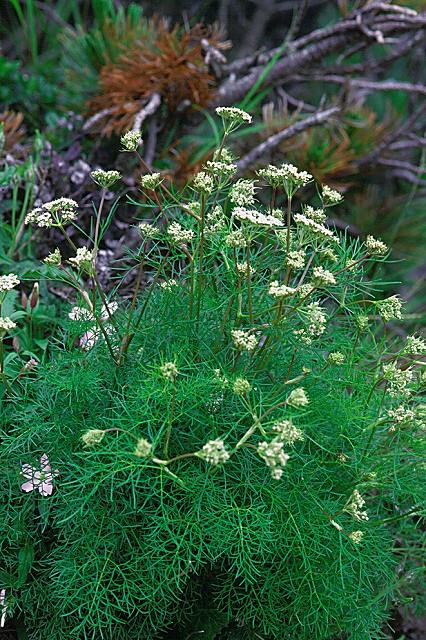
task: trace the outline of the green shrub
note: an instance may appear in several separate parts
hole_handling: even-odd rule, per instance
[[[386,245],[368,236],[364,244],[340,237],[326,225],[326,208],[341,201],[340,195],[324,186],[317,190],[321,206],[295,209],[295,194],[312,179],[288,164],[259,171],[271,192],[271,209],[260,208],[255,181],[233,181],[234,165],[224,144],[230,131],[248,117],[233,109],[222,111],[225,135],[215,157],[182,194],[169,190],[159,173],[141,178],[145,216],[140,225],[141,245],[117,271],[116,288],[107,301],[96,273],[97,248],[111,218],[103,216],[103,197],[91,228],[89,245],[73,249],[77,255],[64,263],[58,251],[46,258],[50,278],[75,288],[78,301],[52,339],[48,358],[31,369],[19,371],[5,360],[3,380],[1,548],[5,617],[21,619],[31,640],[165,638],[246,638],[314,640],[384,638],[381,628],[396,594],[403,590],[405,575],[398,572],[419,523],[424,502],[424,426],[419,396],[423,381],[418,354],[425,352],[423,339],[411,336],[402,341],[393,329],[403,312],[400,298],[374,299],[381,283],[368,276],[387,253]],[[41,227],[57,226],[67,238],[66,225],[75,223],[77,203],[62,198],[30,213],[27,221]],[[133,298],[119,298],[120,286],[133,268],[137,273]],[[6,353],[11,334],[19,332],[19,317],[12,314],[1,331]],[[115,172],[93,174],[104,193],[120,176]],[[11,274],[0,280],[2,300],[19,284]],[[138,137],[127,133],[123,146],[137,153]],[[423,568],[410,565],[408,580]]]

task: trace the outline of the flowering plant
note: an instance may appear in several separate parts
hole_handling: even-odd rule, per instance
[[[424,466],[424,410],[418,398],[426,380],[419,361],[426,348],[422,337],[395,338],[391,323],[402,319],[403,301],[396,296],[376,300],[369,269],[382,261],[389,250],[381,241],[368,237],[365,243],[342,237],[327,222],[327,207],[338,204],[342,196],[324,184],[313,207],[295,200],[314,179],[290,164],[259,170],[260,182],[235,179],[236,166],[224,143],[230,131],[250,121],[240,110],[220,109],[225,134],[219,149],[182,194],[170,189],[159,173],[141,179],[142,199],[133,203],[146,213],[139,226],[141,241],[137,250],[128,252],[124,280],[135,273],[134,293],[128,301],[104,291],[97,272],[98,247],[107,224],[103,218],[103,196],[94,221],[90,246],[76,247],[63,224],[75,224],[76,206],[57,202],[28,216],[28,223],[56,225],[69,241],[73,256],[65,261],[58,251],[45,262],[50,279],[64,281],[76,291],[65,332],[33,375],[14,378],[2,367],[5,386],[1,492],[9,498],[1,513],[1,530],[8,533],[3,545],[6,570],[2,573],[8,615],[20,614],[34,639],[167,637],[167,629],[182,638],[205,631],[210,638],[293,638],[322,640],[379,638],[392,595],[403,582],[396,569],[406,557],[393,546],[401,530],[423,514],[424,486],[416,478]],[[34,553],[24,580],[15,579],[20,549],[31,544]],[[94,178],[104,191],[114,175],[97,173]],[[19,285],[18,278],[3,275],[5,289]],[[123,146],[141,156],[126,137]]]

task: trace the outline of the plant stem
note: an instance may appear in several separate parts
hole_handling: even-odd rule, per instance
[[[201,199],[201,211],[200,232],[199,255],[199,265],[198,282],[197,305],[197,322],[200,318],[201,300],[202,295],[203,275],[203,269],[204,247],[204,237],[205,215],[205,196],[206,195],[202,194]]]
[[[166,433],[164,445],[163,452],[164,457],[168,457],[170,438],[171,436],[172,426],[174,415],[176,395],[176,377],[173,380],[173,388],[171,405],[169,418],[169,422]]]

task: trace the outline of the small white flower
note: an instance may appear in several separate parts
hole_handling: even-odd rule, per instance
[[[365,242],[367,250],[370,255],[383,256],[389,251],[387,245],[380,240],[373,237],[374,236],[368,235]]]
[[[160,173],[153,173],[149,174],[141,175],[139,182],[142,189],[147,189],[153,191],[159,187],[163,180]]]
[[[196,191],[205,195],[209,195],[213,191],[214,187],[214,183],[212,177],[205,172],[201,171],[194,177],[193,186]]]
[[[10,319],[12,318],[8,317],[0,317],[0,336],[1,338],[2,334],[7,332],[13,329],[17,326],[15,322]]]
[[[3,292],[8,291],[20,284],[20,280],[19,279],[15,274],[11,273],[12,274],[4,275],[0,276],[0,293]]]
[[[4,588],[0,590],[0,611],[1,615],[0,622],[0,628],[3,628],[5,624],[6,616],[7,612],[6,597],[6,588],[5,590]]]
[[[231,331],[231,335],[235,346],[238,350],[251,352],[255,349],[258,343],[256,336],[252,334],[248,331],[240,330],[236,329]]]
[[[305,406],[309,404],[309,400],[307,394],[303,388],[296,388],[291,392],[287,398],[286,403],[290,406],[296,408],[300,408]]]
[[[176,364],[172,362],[168,362],[163,365],[160,368],[161,373],[165,379],[172,381],[174,381],[179,372],[178,371]]]
[[[272,281],[270,284],[268,294],[276,298],[282,298],[287,297],[293,295],[297,290],[284,284],[282,284],[277,281]]]
[[[332,205],[337,204],[343,200],[343,196],[336,190],[333,189],[326,185],[323,185],[322,190],[322,195],[323,201],[325,205]]]
[[[103,188],[109,188],[119,180],[120,180],[122,176],[119,172],[115,170],[111,170],[107,171],[100,169],[91,172],[91,176],[95,183],[96,183]]]
[[[248,380],[242,378],[238,378],[234,381],[233,386],[233,392],[237,395],[245,395],[251,391],[251,386]]]
[[[393,319],[402,319],[402,310],[403,304],[401,300],[398,295],[394,295],[390,297],[380,301],[376,301],[376,305],[381,316],[384,322],[388,322]]]
[[[122,145],[124,151],[136,151],[142,143],[142,139],[140,133],[135,131],[129,131],[120,137],[120,141]]]
[[[315,286],[319,287],[326,286],[330,286],[336,284],[336,280],[333,274],[329,271],[325,269],[321,266],[313,268],[313,274],[312,281]]]
[[[56,248],[56,249],[45,257],[43,261],[46,265],[53,266],[60,266],[62,258],[59,248]]]
[[[251,115],[241,109],[234,107],[222,107],[216,107],[216,112],[222,119],[224,126],[225,131],[230,131],[245,123],[249,125],[252,121]]]
[[[192,230],[188,230],[183,227],[177,222],[172,222],[168,228],[168,234],[170,238],[173,242],[178,244],[190,242],[195,236],[195,234]]]
[[[85,321],[94,321],[94,317],[91,311],[83,307],[73,306],[71,310],[68,314],[68,316],[71,320],[80,322]]]
[[[259,443],[257,450],[260,457],[265,461],[266,465],[270,468],[272,477],[274,479],[280,479],[283,473],[283,469],[289,459],[289,455],[284,452],[283,449],[284,443],[279,438],[275,438],[270,442],[262,441],[264,442]]]
[[[228,452],[225,447],[223,440],[219,439],[214,439],[216,440],[211,440],[206,443],[201,450],[196,453],[197,456],[205,460],[214,466],[224,463],[228,460],[230,456]]]
[[[143,438],[140,438],[137,443],[134,451],[134,455],[137,457],[142,458],[147,458],[151,456],[152,450],[152,444],[147,440]]]
[[[78,269],[84,271],[91,272],[93,269],[93,252],[85,247],[77,248],[76,256],[69,259],[69,262],[74,265]]]

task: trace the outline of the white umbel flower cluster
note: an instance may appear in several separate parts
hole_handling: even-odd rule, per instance
[[[56,249],[45,257],[43,261],[46,265],[51,266],[60,266],[62,259],[62,257],[59,248],[56,248]]]
[[[225,447],[223,440],[219,439],[214,439],[216,440],[211,440],[206,443],[201,450],[197,452],[197,456],[203,459],[210,464],[214,466],[224,463],[228,460],[230,456],[228,452]]]
[[[345,357],[343,353],[337,351],[335,352],[330,352],[327,358],[327,362],[333,365],[339,365],[337,366],[343,365],[345,361]]]
[[[137,442],[134,452],[134,456],[141,458],[148,458],[151,456],[152,450],[152,445],[149,441],[144,438],[140,438]]]
[[[368,253],[373,256],[383,256],[388,252],[388,248],[386,244],[380,240],[370,235],[366,237],[365,243]]]
[[[247,246],[247,240],[241,230],[236,230],[231,232],[227,235],[225,239],[225,243],[228,247],[235,248],[243,248]]]
[[[277,281],[272,281],[269,286],[268,294],[272,296],[279,299],[287,297],[293,295],[296,291],[296,289],[288,286]]]
[[[231,335],[235,346],[239,351],[246,351],[250,352],[254,350],[258,343],[256,336],[252,334],[248,331],[236,329],[231,331]]]
[[[277,433],[277,438],[282,441],[284,445],[293,445],[296,441],[300,441],[304,439],[304,436],[302,431],[296,427],[294,425],[291,420],[284,420],[273,423],[272,430]]]
[[[94,259],[93,252],[85,247],[77,248],[76,256],[68,259],[73,266],[82,271],[91,272],[93,269],[93,261]]]
[[[398,408],[388,410],[387,413],[388,418],[394,422],[401,425],[411,423],[415,420],[416,416],[414,412],[410,409],[406,408],[403,404],[397,407]]]
[[[343,200],[343,196],[338,191],[333,189],[326,185],[323,185],[322,190],[322,197],[324,205],[334,205],[339,203]]]
[[[376,303],[379,313],[382,318],[384,322],[388,322],[393,319],[402,319],[402,312],[403,304],[401,300],[398,295],[394,295],[381,301],[377,301]]]
[[[11,273],[12,274],[4,275],[0,276],[0,293],[8,291],[20,284],[20,280],[19,279],[15,274]]]
[[[226,228],[226,220],[224,214],[223,209],[221,205],[216,205],[213,209],[207,212],[206,217],[206,224],[204,232],[206,236],[212,236],[220,232]]]
[[[158,228],[151,224],[142,222],[138,224],[138,228],[141,238],[145,241],[151,240],[156,238],[159,234]]]
[[[137,150],[142,143],[142,139],[140,133],[136,131],[129,131],[121,136],[120,141],[124,151],[132,152]]]
[[[313,268],[312,283],[317,287],[330,286],[336,284],[336,280],[333,274],[329,271],[320,266]]]
[[[292,390],[287,398],[286,401],[287,404],[295,408],[301,408],[309,404],[309,399],[304,389],[302,387]]]
[[[239,274],[246,277],[250,275],[250,276],[254,275],[256,271],[255,268],[250,265],[247,265],[246,261],[241,263],[239,262],[237,263],[236,264],[236,268]]]
[[[286,266],[293,270],[299,270],[304,268],[306,260],[306,254],[304,250],[293,250],[289,251],[285,259]]]
[[[225,107],[221,106],[216,108],[216,113],[222,118],[225,130],[228,131],[234,129],[242,124],[250,124],[252,121],[252,116],[245,111],[236,107]]]
[[[5,333],[13,329],[17,326],[15,322],[9,317],[0,317],[0,336]]]
[[[330,229],[303,214],[294,214],[293,219],[303,231],[309,234],[310,237],[316,238],[324,240],[329,240],[338,243],[339,239]]]
[[[205,166],[206,170],[210,172],[216,179],[222,178],[227,179],[234,175],[237,170],[237,165],[231,162],[227,162],[222,159],[220,160],[215,160],[207,161]]]
[[[160,371],[164,378],[168,380],[173,381],[175,380],[178,374],[178,369],[175,363],[173,362],[168,362],[166,363],[160,367]]]
[[[240,207],[245,207],[254,205],[256,201],[255,194],[255,185],[254,181],[250,180],[238,180],[233,186],[230,191],[229,198],[232,203]]]
[[[178,244],[190,242],[195,236],[194,231],[185,229],[177,222],[172,222],[168,228],[168,234],[170,238],[173,242]]]
[[[214,182],[211,176],[204,171],[200,171],[200,172],[196,174],[193,180],[193,185],[194,189],[200,193],[205,195],[209,195],[213,191],[214,187]]]
[[[259,443],[257,450],[259,455],[270,469],[272,478],[277,480],[281,478],[283,473],[283,469],[289,459],[289,455],[283,451],[284,445],[283,441],[278,437],[269,442],[264,441]]]
[[[365,501],[358,490],[356,488],[352,494],[348,502],[343,510],[351,515],[356,519],[360,521],[368,521],[368,516],[367,512],[362,510],[365,504]]]
[[[178,286],[178,282],[174,279],[169,279],[160,283],[160,287],[166,291],[171,293],[175,291]]]
[[[294,334],[299,337],[305,344],[310,345],[314,339],[322,335],[326,328],[326,322],[327,318],[320,305],[319,302],[311,302],[305,309],[305,317],[306,327],[302,329],[294,331]]]
[[[152,190],[153,191],[159,187],[163,180],[160,173],[151,173],[149,174],[145,174],[141,176],[139,180],[139,184],[142,189]]]
[[[403,353],[413,355],[422,355],[426,354],[426,342],[421,337],[413,336],[408,336],[405,344],[403,348]]]
[[[411,393],[410,389],[408,388],[413,379],[413,370],[409,367],[404,370],[400,369],[395,362],[383,365],[383,377],[388,383],[387,391],[391,397],[408,397]]]
[[[283,164],[278,167],[269,164],[266,168],[258,170],[258,175],[274,188],[282,187],[289,196],[293,195],[297,189],[306,185],[313,180],[313,176],[305,171],[299,171],[293,164]]]
[[[312,220],[320,224],[324,223],[327,217],[327,216],[323,209],[314,209],[312,206],[308,205],[304,208],[303,214],[307,217]]]
[[[248,209],[243,208],[245,207],[236,207],[232,213],[233,217],[243,221],[249,222],[256,225],[261,225],[271,227],[277,226],[280,227],[284,226],[282,221],[275,217],[269,214],[264,214],[256,210]]]
[[[98,169],[91,172],[91,176],[95,183],[104,188],[108,188],[115,184],[122,176],[118,171],[114,170],[107,170]]]
[[[50,227],[63,225],[75,220],[77,214],[78,204],[75,200],[68,198],[61,198],[45,203],[41,207],[37,207],[27,214],[25,221],[28,224],[35,224],[39,227]]]
[[[241,396],[245,395],[250,392],[252,387],[248,380],[241,378],[236,378],[234,382],[232,387],[233,391],[236,395],[241,395]]]

